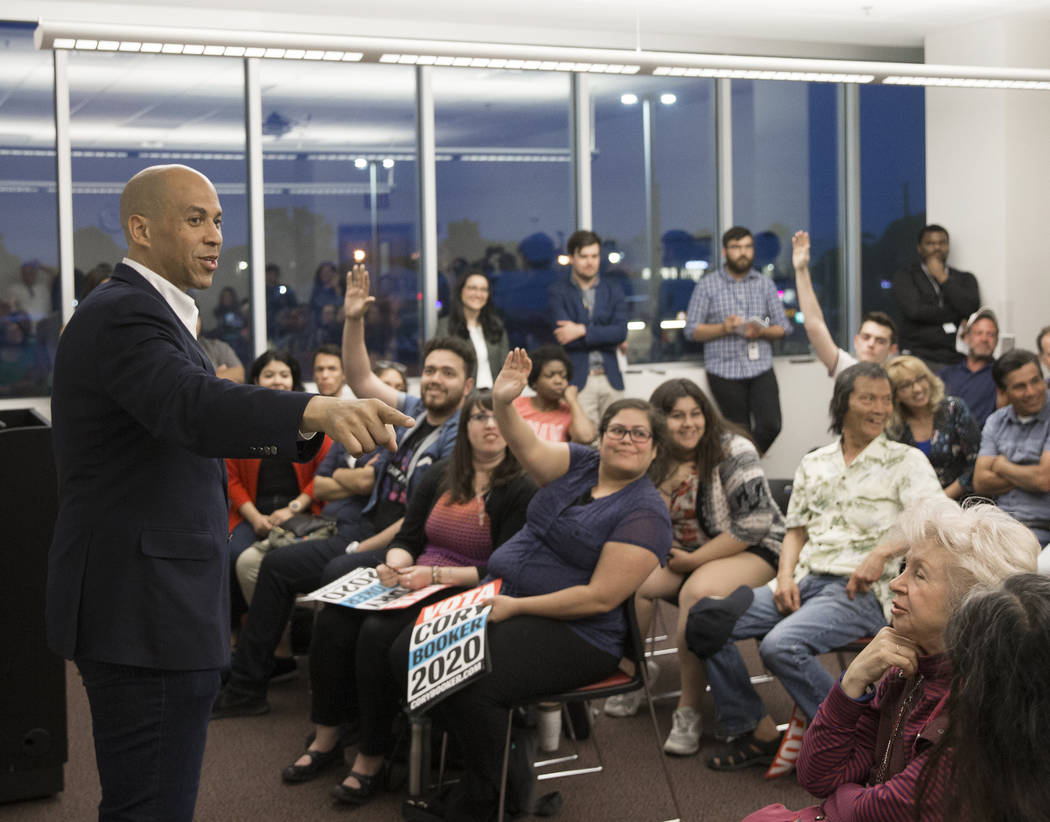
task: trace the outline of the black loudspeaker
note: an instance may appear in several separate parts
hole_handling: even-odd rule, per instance
[[[65,662],[46,648],[44,606],[47,559],[57,512],[56,472],[53,459],[50,424],[33,410],[0,410],[0,538],[0,803],[51,795],[63,789],[63,767],[68,758],[65,677]]]

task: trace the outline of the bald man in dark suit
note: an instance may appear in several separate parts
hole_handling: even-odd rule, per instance
[[[78,664],[89,698],[102,792],[99,820],[192,820],[210,709],[220,686],[220,670],[229,665],[228,501],[224,457],[274,456],[303,461],[317,452],[325,432],[355,453],[394,443],[391,425],[411,425],[410,418],[374,400],[353,401],[239,385],[217,378],[195,335],[197,309],[185,290],[210,287],[222,248],[221,208],[214,188],[205,176],[185,166],[156,166],[134,175],[122,193],[119,212],[130,252],[108,280],[83,301],[62,336],[56,355],[52,406],[54,450],[58,470],[60,507],[49,562],[47,617],[50,648]]]

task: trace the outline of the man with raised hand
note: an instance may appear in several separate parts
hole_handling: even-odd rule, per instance
[[[893,320],[883,312],[875,311],[866,313],[862,318],[860,329],[853,339],[855,356],[838,347],[826,325],[821,307],[815,293],[809,268],[810,258],[810,239],[807,231],[797,231],[792,238],[793,253],[792,259],[796,277],[796,287],[800,309],[803,314],[805,331],[815,353],[828,370],[829,376],[836,377],[846,369],[860,361],[884,365],[886,361],[897,353],[897,330]]]
[[[49,647],[78,664],[89,699],[102,796],[99,820],[192,820],[209,715],[229,655],[228,504],[224,457],[309,459],[321,445],[323,431],[354,453],[395,444],[392,425],[412,424],[411,419],[376,400],[347,401],[235,384],[218,378],[195,336],[197,309],[187,291],[211,286],[222,245],[222,212],[215,189],[205,176],[185,165],[147,167],[128,182],[121,195],[119,213],[129,252],[112,276],[83,301],[63,333],[56,354],[52,411],[60,505],[50,555],[46,606]]]

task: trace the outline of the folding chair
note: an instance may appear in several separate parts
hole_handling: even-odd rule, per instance
[[[654,751],[663,771],[675,810],[675,817],[667,822],[680,822],[681,810],[667,766],[663,751],[661,735],[657,721],[645,663],[645,646],[639,630],[632,594],[625,602],[624,607],[628,629],[627,645],[625,659],[633,665],[633,675],[618,671],[598,682],[565,692],[534,697],[524,704],[547,702],[567,703],[599,699],[643,689],[645,693],[654,735]],[[523,705],[515,705],[508,710],[507,727],[501,778],[498,819],[502,819],[505,806],[512,723],[515,709]],[[556,772],[548,772],[537,775],[542,780],[566,776],[600,772],[604,767],[595,729],[591,728],[591,735],[598,757],[599,765]],[[569,724],[570,732],[575,744],[575,734]],[[551,760],[549,764],[565,760]]]

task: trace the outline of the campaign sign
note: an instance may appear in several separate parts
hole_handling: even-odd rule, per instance
[[[366,610],[380,610],[404,608],[414,604],[449,585],[431,585],[415,590],[411,590],[398,586],[391,588],[382,585],[378,580],[377,571],[373,568],[358,568],[323,587],[308,594],[304,599]]]
[[[491,606],[485,603],[498,593],[502,580],[493,581],[426,606],[421,611],[413,628],[409,647],[408,700],[409,709],[414,711],[431,705],[489,670],[490,662],[487,652],[486,625]]]

